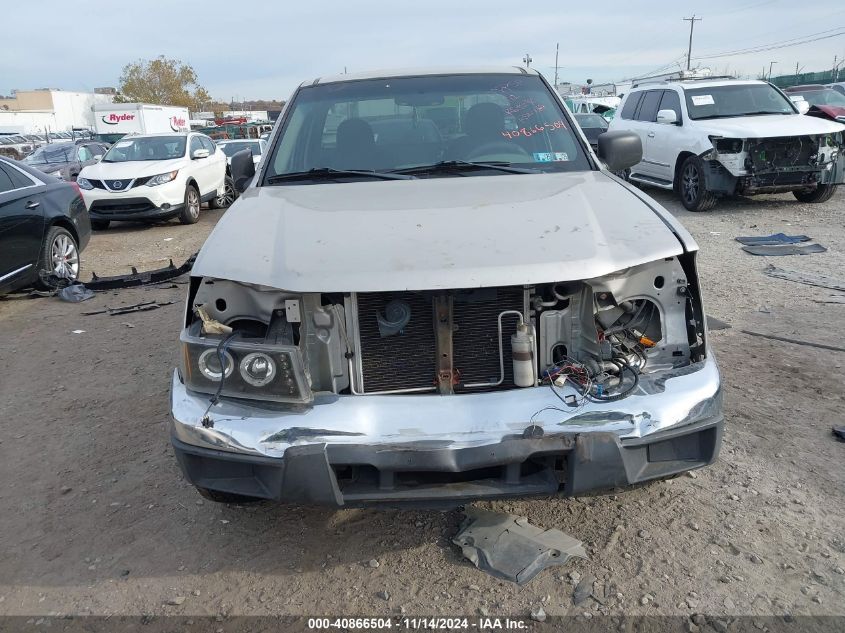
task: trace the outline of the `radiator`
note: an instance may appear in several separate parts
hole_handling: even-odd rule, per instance
[[[433,300],[436,295],[447,295],[452,297],[454,367],[460,377],[454,391],[473,391],[464,384],[497,382],[500,376],[497,320],[500,313],[507,310],[525,311],[524,289],[520,287],[495,288],[433,292],[360,293],[357,297],[360,350],[361,384],[365,393],[384,391],[434,389],[436,384],[436,341]],[[410,309],[411,318],[400,332],[383,336],[379,328],[379,314],[384,315],[386,306],[390,301],[403,301]],[[517,317],[507,314],[503,319],[504,379],[501,388],[513,388],[513,382],[510,337],[516,330]]]

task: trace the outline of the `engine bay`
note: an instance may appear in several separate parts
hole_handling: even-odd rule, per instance
[[[220,397],[234,394],[219,384],[228,380],[245,384],[234,396],[261,400],[264,387],[270,401],[308,403],[316,394],[387,395],[404,393],[454,395],[549,385],[566,405],[574,407],[587,400],[601,401],[620,399],[636,391],[641,375],[683,367],[704,358],[704,328],[692,256],[662,259],[591,280],[493,288],[367,293],[290,293],[275,289],[216,279],[193,279],[186,322],[184,365],[203,358],[206,365],[182,368],[191,388]],[[280,380],[288,381],[280,391],[274,386]]]

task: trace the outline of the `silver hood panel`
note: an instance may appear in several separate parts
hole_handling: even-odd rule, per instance
[[[556,174],[479,176],[309,185],[252,187],[225,213],[202,248],[192,274],[305,292],[396,291],[513,285],[588,279],[683,252],[683,246],[667,221],[692,249],[695,242],[660,209],[654,209],[628,187],[598,171]]]

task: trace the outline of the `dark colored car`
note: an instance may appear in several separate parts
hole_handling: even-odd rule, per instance
[[[828,87],[819,84],[813,85],[795,86],[783,90],[790,98],[800,96],[810,104],[810,108],[806,114],[830,119],[839,122],[845,122],[845,95]]]
[[[607,131],[609,125],[606,119],[600,115],[591,113],[587,114],[575,114],[573,115],[579,125],[583,131],[594,151],[598,150],[598,136]]]
[[[90,142],[64,142],[60,143],[53,143],[41,146],[22,161],[28,165],[50,175],[64,180],[75,181],[82,167],[96,163],[106,153],[107,149],[103,144]]]
[[[76,184],[61,181],[17,161],[0,156],[0,294],[34,284],[43,288],[51,287],[50,276],[77,280],[80,273],[80,254],[90,240],[91,228],[88,213]]]

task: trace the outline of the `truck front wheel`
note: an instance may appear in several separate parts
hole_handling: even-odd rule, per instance
[[[680,181],[677,186],[683,204],[686,209],[695,212],[707,211],[713,208],[717,201],[717,197],[706,189],[706,181],[703,162],[698,156],[689,156],[684,162],[680,171]]]
[[[815,189],[809,190],[800,190],[792,192],[794,196],[799,202],[806,203],[820,203],[828,201],[836,191],[837,185],[833,184],[819,184]]]

